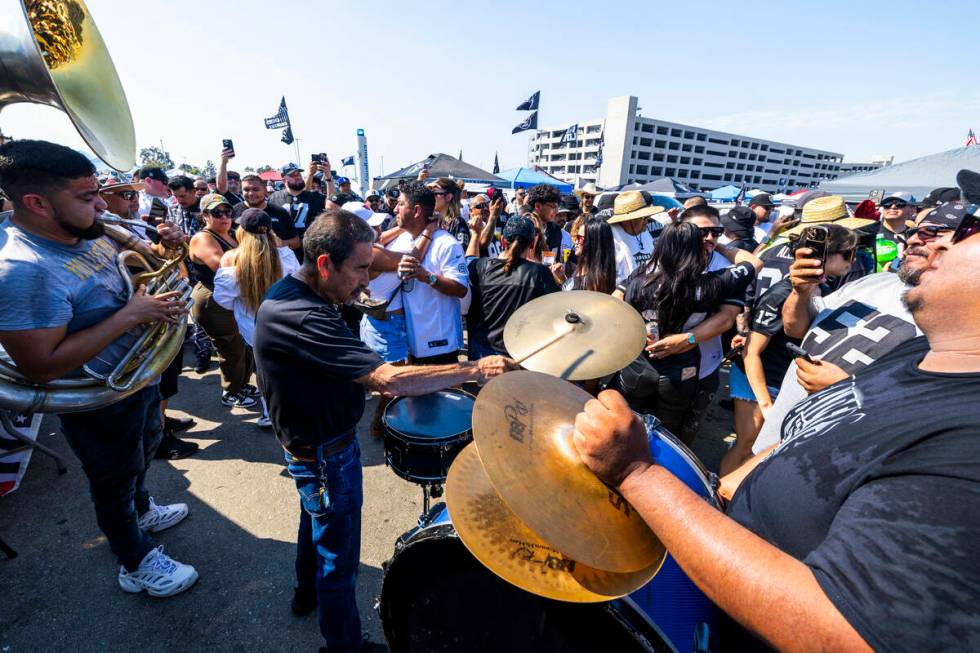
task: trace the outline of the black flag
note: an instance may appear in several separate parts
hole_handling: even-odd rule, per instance
[[[354,157],[352,154],[351,156],[344,158],[343,157],[340,164],[344,167],[349,166],[353,166],[354,164]]]
[[[294,142],[294,138],[290,127],[288,125],[283,131],[282,135],[281,140],[284,144],[290,145]]]
[[[494,165],[493,168],[492,173],[496,175],[500,172],[499,162],[497,153],[495,153]]]
[[[461,162],[463,159],[463,153],[460,149],[458,158]]]
[[[512,134],[534,129],[537,129],[537,121],[538,115],[537,111],[534,111],[521,123],[512,129]]]
[[[518,106],[516,110],[521,111],[525,110],[532,111],[536,111],[539,107],[540,91],[537,91],[531,95],[530,98],[520,105]]]
[[[567,144],[574,144],[578,139],[578,126],[577,123],[566,129],[560,140],[558,145],[561,146]]]
[[[288,112],[284,96],[283,96],[278,110],[276,115],[273,116],[264,120],[267,129],[276,129],[288,127],[290,126]]]
[[[603,158],[604,136],[604,132],[600,135],[599,144],[599,148],[595,157],[595,169],[598,169],[602,164]]]

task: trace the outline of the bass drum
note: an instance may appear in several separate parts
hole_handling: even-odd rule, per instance
[[[538,653],[594,653],[707,652],[715,629],[716,609],[668,555],[659,573],[646,585],[624,598],[600,604],[577,604],[550,600],[522,590],[496,576],[473,557],[458,538],[444,503],[435,505],[418,526],[400,537],[393,558],[386,563],[379,608],[385,634],[391,653]],[[655,459],[706,500],[718,507],[711,477],[683,443],[656,426],[650,430],[651,451]]]

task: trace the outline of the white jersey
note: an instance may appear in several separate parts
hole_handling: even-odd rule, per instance
[[[406,316],[410,353],[417,358],[421,358],[454,352],[463,348],[461,305],[460,299],[443,294],[423,281],[416,279],[410,290],[403,290],[401,294]],[[468,289],[469,281],[467,262],[463,249],[458,240],[446,231],[440,229],[433,234],[431,244],[420,265],[431,273],[443,276],[459,283]]]
[[[401,282],[394,270],[390,272],[383,272],[369,282],[370,296],[375,299],[386,301],[391,297],[391,301],[386,310],[390,312],[403,308],[402,292],[395,292]],[[384,247],[388,250],[406,255],[412,251],[416,243],[412,238],[410,233],[404,231]]]
[[[613,236],[617,267],[617,283],[620,283],[634,271],[643,265],[652,255],[654,244],[653,236],[645,229],[635,236],[625,232],[621,225],[615,223],[611,228]],[[625,271],[625,275],[620,279],[620,271]]]

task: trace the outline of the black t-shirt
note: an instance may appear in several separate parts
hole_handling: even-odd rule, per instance
[[[727,511],[729,516],[776,547],[806,564],[831,602],[875,651],[980,651],[980,630],[977,619],[980,602],[980,411],[980,374],[933,373],[917,369],[929,346],[924,336],[904,343],[852,377],[813,394],[791,409],[782,423],[783,440],[776,452],[758,465],[737,490]]]
[[[750,304],[754,305],[769,288],[779,281],[788,277],[790,267],[794,260],[794,253],[789,243],[784,241],[763,251],[759,256],[763,263],[755,284],[750,288],[749,297]],[[844,284],[862,277],[873,272],[874,268],[873,262],[859,250],[848,273],[841,277],[828,279],[828,284],[831,291],[838,289]]]
[[[283,446],[294,455],[309,456],[313,447],[333,440],[356,426],[363,413],[365,404],[364,388],[353,381],[371,372],[382,364],[382,360],[352,333],[344,321],[338,308],[324,301],[305,283],[290,275],[277,282],[268,292],[257,312],[254,339],[254,352],[258,379],[267,403],[276,434]]]
[[[750,263],[743,263],[712,272],[706,272],[703,277],[717,277],[717,295],[713,297],[702,296],[700,292],[697,299],[689,308],[689,315],[685,328],[689,331],[724,304],[743,307],[746,289],[755,277],[755,269]],[[649,358],[650,363],[661,375],[665,375],[677,384],[684,381],[696,380],[700,359],[700,348],[696,346],[686,352],[660,359]],[[647,321],[656,314],[657,307],[646,300],[644,296],[652,293],[644,290],[646,278],[645,265],[632,273],[626,280],[623,288],[625,301],[635,308]],[[664,325],[659,323],[659,333],[661,338],[672,334],[665,332]],[[693,378],[690,371],[693,367]]]
[[[324,210],[326,198],[323,194],[305,190],[295,196],[291,195],[288,190],[284,189],[272,194],[267,202],[284,208],[292,220],[296,232],[301,236],[316,217]]]
[[[880,237],[895,243],[906,245],[908,237],[912,229],[903,229],[898,232],[894,232],[887,228],[883,222],[880,229],[877,234]]]
[[[497,258],[479,258],[469,261],[470,290],[472,298],[467,317],[467,328],[469,337],[483,346],[488,346],[501,354],[507,354],[503,339],[504,324],[516,310],[533,299],[560,290],[549,269],[544,265],[523,259],[507,274],[504,270],[505,260]]]
[[[787,341],[799,345],[802,339],[786,337],[782,317],[782,308],[793,289],[788,277],[776,283],[761,297],[756,305],[750,330],[771,337],[760,357],[762,362],[766,384],[771,387],[779,388],[788,368],[794,357],[785,347]]]
[[[228,190],[222,195],[230,204],[234,205],[244,201],[244,198],[237,194],[229,190]]]
[[[292,239],[297,235],[296,231],[288,212],[280,206],[267,202],[264,211],[270,216],[272,225],[272,230],[280,240],[285,241]],[[233,214],[236,225],[240,216],[249,207],[243,202],[233,205]]]

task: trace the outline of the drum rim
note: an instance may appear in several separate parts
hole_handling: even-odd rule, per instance
[[[406,433],[396,428],[389,423],[389,410],[399,402],[416,398],[412,396],[399,396],[392,400],[385,408],[382,414],[381,419],[386,435],[390,434],[397,439],[412,443],[429,444],[433,446],[452,443],[461,438],[472,435],[472,419],[470,423],[470,427],[464,430],[435,438]],[[451,394],[462,395],[475,404],[476,399],[475,395],[458,388],[448,388],[428,394]]]

